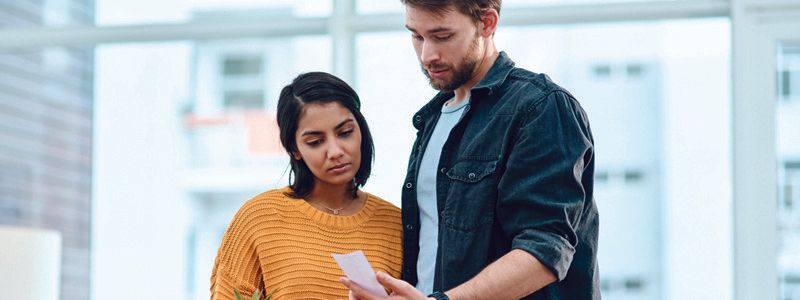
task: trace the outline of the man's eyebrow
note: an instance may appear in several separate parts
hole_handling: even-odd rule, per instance
[[[435,27],[435,28],[428,30],[427,29],[427,33],[432,34],[450,31],[452,30],[450,28],[442,27]],[[419,33],[414,29],[412,28],[407,25],[404,26],[410,31],[415,33]]]

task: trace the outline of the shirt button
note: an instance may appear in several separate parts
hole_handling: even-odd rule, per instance
[[[475,179],[476,175],[475,173],[469,173],[468,176],[469,179]]]
[[[407,231],[408,230],[412,230],[413,228],[413,226],[409,224],[407,225],[406,226]]]
[[[408,182],[409,183],[406,183],[405,187],[409,189],[412,188],[413,184],[412,186],[412,183]]]
[[[422,117],[419,115],[418,115],[414,117],[415,123],[416,121],[418,123],[422,121]]]
[[[446,173],[446,168],[441,168],[440,172],[443,174]]]

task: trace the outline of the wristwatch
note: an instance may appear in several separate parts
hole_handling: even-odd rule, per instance
[[[437,300],[450,300],[450,299],[445,293],[440,291],[437,291],[429,295],[428,296],[428,297],[432,297],[436,299]]]

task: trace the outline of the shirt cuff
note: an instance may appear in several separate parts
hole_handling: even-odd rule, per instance
[[[555,275],[559,281],[563,280],[566,276],[575,252],[575,247],[570,244],[567,239],[555,234],[530,229],[519,232],[512,242],[512,249],[518,249],[526,251],[535,257]]]

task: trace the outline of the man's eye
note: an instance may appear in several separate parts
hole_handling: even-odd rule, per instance
[[[446,41],[450,39],[453,35],[451,33],[450,35],[442,36],[435,36],[436,40],[441,41]]]
[[[421,35],[417,35],[416,34],[412,35],[412,38],[415,40],[421,41],[423,39]]]

